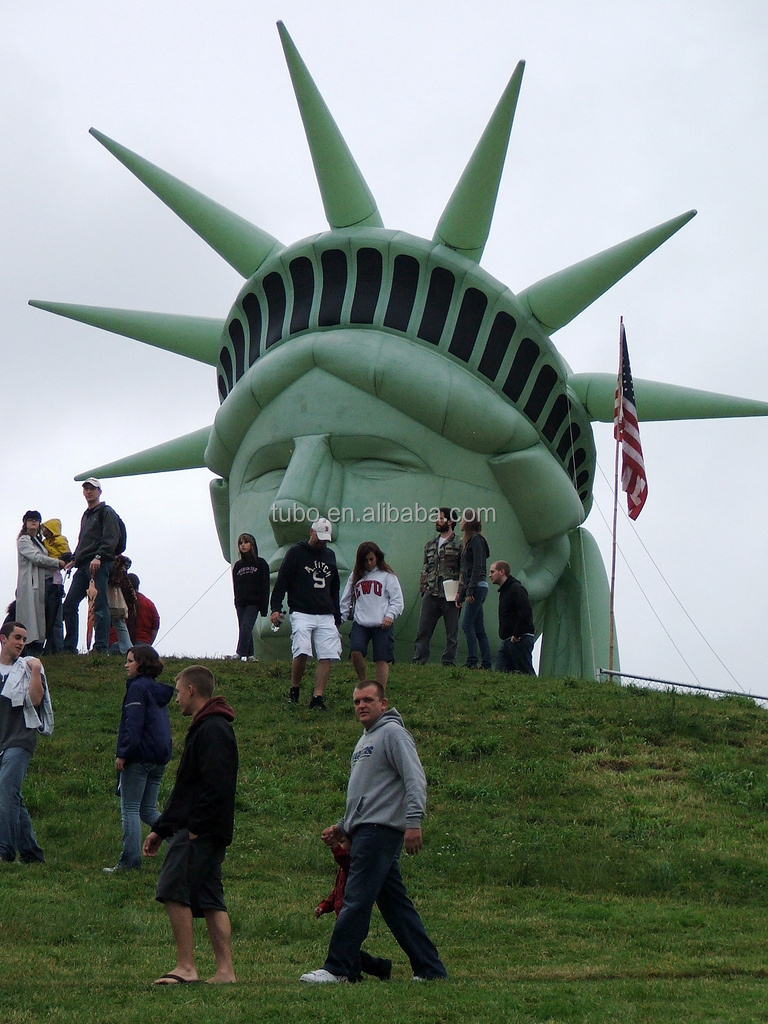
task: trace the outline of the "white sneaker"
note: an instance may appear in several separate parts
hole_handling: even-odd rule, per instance
[[[324,969],[317,969],[317,970],[303,974],[300,979],[301,982],[317,984],[347,982],[348,980],[346,976],[338,976],[331,973]]]

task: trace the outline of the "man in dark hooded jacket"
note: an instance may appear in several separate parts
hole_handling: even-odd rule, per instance
[[[216,971],[208,983],[230,983],[236,981],[231,958],[231,926],[223,896],[221,866],[233,836],[235,791],[238,765],[238,749],[232,725],[235,713],[222,697],[213,697],[214,679],[212,673],[202,666],[192,666],[183,670],[176,679],[176,700],[182,714],[193,718],[187,734],[173,790],[162,814],[144,843],[143,851],[146,856],[156,856],[163,839],[168,839],[168,850],[157,884],[156,899],[165,904],[176,944],[177,960],[175,968],[154,983],[161,985],[185,984],[199,981],[194,959],[192,922],[194,917],[204,917],[216,961]]]

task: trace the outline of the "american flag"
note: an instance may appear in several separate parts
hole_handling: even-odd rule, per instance
[[[622,453],[622,472],[621,487],[627,493],[628,511],[630,519],[635,520],[644,506],[648,491],[637,413],[623,317],[620,324],[620,363],[614,410],[614,438],[621,441]]]

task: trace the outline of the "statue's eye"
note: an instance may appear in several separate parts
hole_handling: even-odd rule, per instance
[[[403,445],[388,438],[365,435],[352,436],[346,435],[333,435],[329,443],[333,457],[338,461],[343,463],[347,472],[351,471],[365,475],[375,475],[406,472],[414,470],[429,471],[429,467],[422,457]]]

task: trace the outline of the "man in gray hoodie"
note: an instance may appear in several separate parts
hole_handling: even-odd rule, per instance
[[[386,924],[410,960],[415,981],[439,980],[448,977],[442,961],[404,887],[399,868],[399,855],[404,844],[407,854],[417,854],[422,847],[421,821],[426,809],[426,780],[412,736],[404,727],[400,714],[390,708],[379,683],[364,681],[353,691],[354,712],[365,729],[352,755],[345,814],[338,823],[324,830],[321,838],[326,845],[333,846],[346,836],[351,839],[351,860],[342,909],[335,924],[324,967],[301,976],[303,983],[326,983],[356,981],[361,977],[360,948],[368,933],[373,904],[377,903]]]

